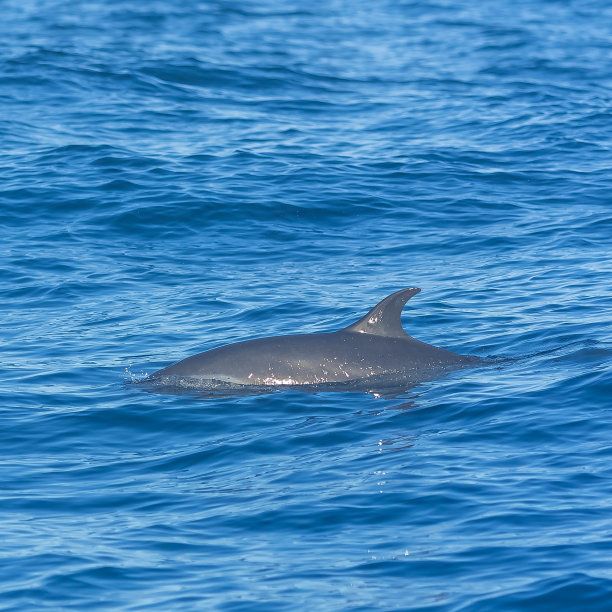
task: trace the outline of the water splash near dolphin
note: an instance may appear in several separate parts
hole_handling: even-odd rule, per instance
[[[479,357],[459,354],[421,342],[406,333],[401,325],[401,312],[407,301],[421,291],[418,287],[411,287],[396,292],[385,298],[355,323],[335,332],[268,337],[240,342],[209,350],[187,358],[154,373],[146,380],[159,391],[175,389],[249,393],[266,392],[280,388],[299,388],[303,390],[371,390],[378,388],[408,388],[425,381],[434,379],[453,369],[484,363]]]

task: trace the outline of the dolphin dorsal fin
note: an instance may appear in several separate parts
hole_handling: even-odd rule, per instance
[[[420,288],[412,287],[395,292],[384,299],[373,308],[363,317],[356,322],[341,331],[364,333],[380,336],[391,337],[404,337],[408,336],[404,330],[401,323],[401,313],[404,306],[409,299],[420,292]]]

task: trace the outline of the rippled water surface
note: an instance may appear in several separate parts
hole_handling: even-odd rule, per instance
[[[448,1],[180,2],[6,0],[0,26],[0,289],[1,293],[0,608],[8,610],[587,610],[609,610],[612,599],[612,263],[612,44],[612,9],[604,0],[452,2]],[[410,285],[423,289],[404,309],[404,328],[420,340],[461,353],[496,359],[498,365],[461,370],[391,396],[352,390],[312,393],[280,389],[272,393],[206,397],[196,393],[149,393],[133,381],[186,356],[227,343],[271,335],[333,331],[355,321],[387,294]]]

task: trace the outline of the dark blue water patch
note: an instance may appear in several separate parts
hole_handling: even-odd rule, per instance
[[[601,608],[609,597],[611,585],[609,579],[592,577],[578,572],[561,577],[544,578],[527,585],[517,595],[503,595],[488,598],[471,606],[470,609],[483,610],[493,607],[503,609],[511,609],[540,610],[544,606],[558,606],[563,608],[588,607]]]

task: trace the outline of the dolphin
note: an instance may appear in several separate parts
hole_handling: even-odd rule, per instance
[[[152,374],[148,380],[156,384],[196,386],[204,382],[254,387],[286,386],[295,387],[333,383],[371,382],[382,379],[414,384],[435,378],[446,370],[476,364],[481,361],[478,357],[459,354],[421,342],[406,333],[401,325],[401,312],[407,301],[420,292],[420,288],[410,287],[389,295],[356,322],[336,332],[268,337],[244,341],[212,349],[186,358]]]

